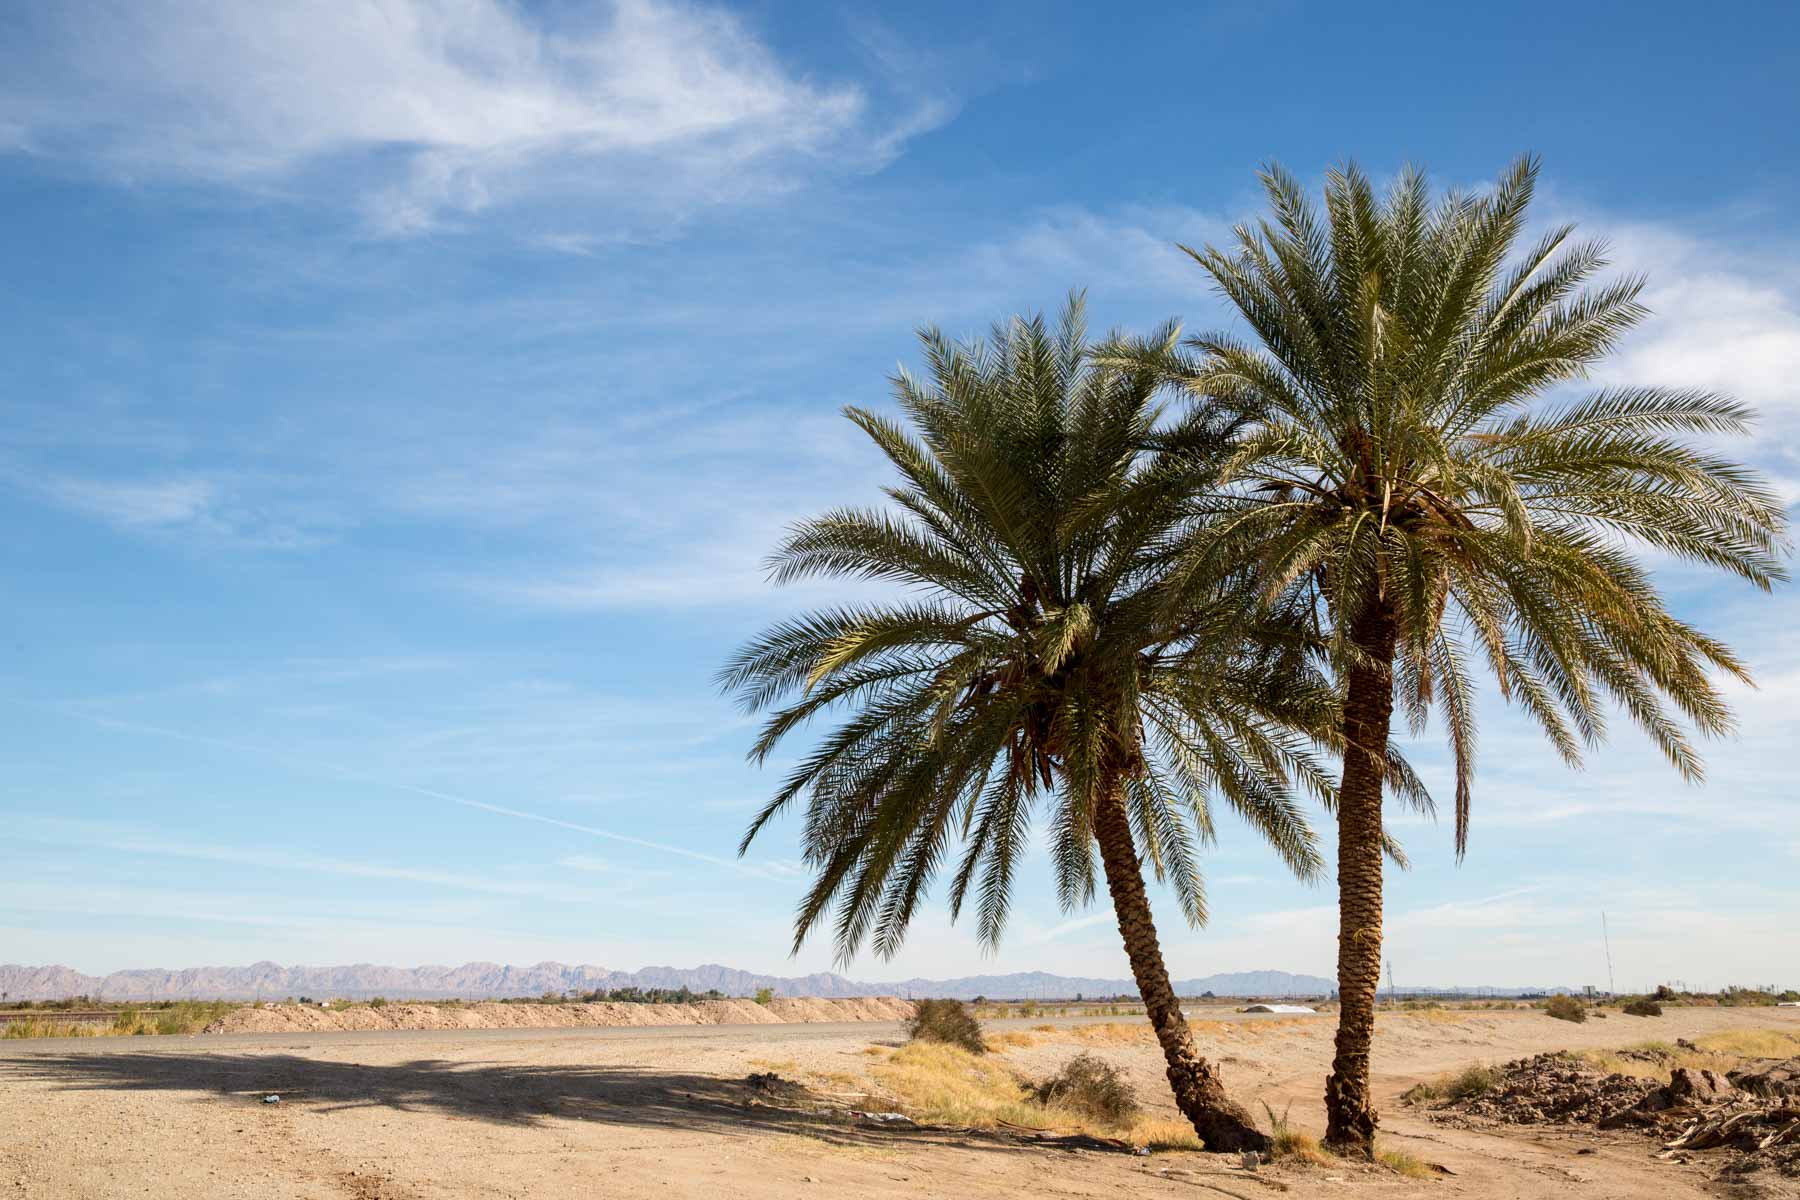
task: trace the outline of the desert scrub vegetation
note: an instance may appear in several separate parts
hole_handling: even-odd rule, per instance
[[[923,1122],[987,1129],[1014,1126],[1059,1133],[1080,1133],[1119,1138],[1151,1150],[1199,1150],[1202,1144],[1187,1121],[1144,1116],[1134,1105],[1129,1112],[1121,1104],[1118,1089],[1130,1090],[1123,1080],[1085,1066],[1072,1072],[1068,1065],[1045,1083],[1034,1083],[992,1056],[977,1055],[950,1043],[921,1040],[910,1042],[871,1068],[871,1076],[897,1107]]]
[[[83,1022],[57,1021],[48,1017],[33,1016],[20,1020],[6,1022],[0,1029],[0,1038],[11,1039],[97,1036],[110,1031],[105,1027]]]
[[[45,1016],[34,1016],[0,1025],[0,1037],[11,1039],[24,1038],[166,1035],[196,1034],[227,1013],[241,1006],[232,1002],[210,1001],[163,1001],[143,1006],[133,1006],[119,1010],[110,1021],[79,1021],[59,1020],[52,1014],[59,1010],[47,1008]]]
[[[1055,1074],[1038,1085],[1035,1096],[1040,1104],[1068,1109],[1116,1128],[1130,1126],[1139,1114],[1140,1108],[1135,1091],[1117,1068],[1092,1054],[1082,1053],[1069,1061]]]
[[[900,1107],[921,1120],[989,1129],[1003,1123],[1042,1128],[1056,1126],[1053,1113],[1037,1100],[1032,1088],[1021,1076],[993,1057],[974,1053],[958,1045],[940,1040],[920,1039],[908,1043],[871,1069],[875,1080],[896,1098]]]
[[[1659,1017],[1663,1015],[1662,1008],[1657,1001],[1646,999],[1636,999],[1626,1003],[1622,1009],[1623,1014],[1641,1017]]]
[[[928,999],[915,1002],[913,1013],[906,1026],[909,1039],[916,1041],[933,1041],[958,1046],[974,1054],[985,1054],[987,1049],[981,1026],[964,1002],[952,999]]]
[[[1576,997],[1568,995],[1556,995],[1547,999],[1544,1005],[1545,1014],[1556,1019],[1577,1023],[1585,1022],[1588,1018],[1588,1011],[1585,1005]]]
[[[1416,1105],[1469,1099],[1488,1093],[1498,1082],[1501,1074],[1495,1067],[1485,1064],[1474,1064],[1458,1072],[1447,1074],[1437,1079],[1416,1085],[1400,1096],[1402,1103]]]
[[[182,1001],[143,1009],[128,1009],[118,1015],[110,1032],[121,1035],[177,1035],[196,1034],[239,1006],[228,1002]]]

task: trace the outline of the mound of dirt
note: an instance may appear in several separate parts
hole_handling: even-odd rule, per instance
[[[1800,1055],[1784,1060],[1758,1063],[1750,1067],[1729,1072],[1730,1081],[1738,1088],[1764,1098],[1800,1100]]]
[[[493,1002],[458,1004],[392,1003],[381,1006],[357,1005],[338,1010],[291,1004],[238,1008],[205,1028],[204,1033],[269,1033],[404,1029],[440,1030],[453,1029],[655,1026],[889,1021],[902,1019],[911,1013],[910,1003],[891,997],[847,999],[779,998],[765,1006],[742,998],[683,1004],[574,1003],[564,1004],[509,1004]]]
[[[1593,1123],[1638,1104],[1656,1085],[1638,1078],[1589,1070],[1577,1056],[1559,1051],[1510,1062],[1503,1067],[1500,1082],[1484,1094],[1453,1106],[1463,1112],[1512,1124]]]
[[[1723,1151],[1723,1173],[1745,1177],[1768,1169],[1786,1176],[1800,1176],[1800,1059],[1760,1063],[1725,1074],[1706,1068],[1674,1067],[1666,1084],[1587,1069],[1576,1055],[1555,1052],[1506,1063],[1499,1083],[1481,1096],[1441,1106],[1438,1112],[1466,1114],[1516,1124],[1563,1124],[1639,1130],[1662,1142],[1661,1158],[1685,1162],[1694,1152]]]

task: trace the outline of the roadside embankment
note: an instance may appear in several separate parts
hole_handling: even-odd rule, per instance
[[[803,1023],[901,1020],[911,1013],[911,1004],[892,996],[848,999],[777,998],[765,1005],[746,999],[727,999],[685,1004],[652,1004],[607,1002],[539,1004],[484,1002],[458,1003],[388,1003],[380,1006],[354,1005],[340,1010],[288,1003],[238,1009],[205,1027],[204,1033],[269,1033],[343,1030],[598,1027]]]

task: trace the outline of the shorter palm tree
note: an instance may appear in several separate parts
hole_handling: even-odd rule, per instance
[[[1202,410],[1159,430],[1155,371],[1097,366],[1088,354],[1078,298],[1053,332],[1040,317],[996,328],[990,342],[954,346],[933,330],[921,334],[931,383],[897,376],[897,402],[916,433],[868,410],[846,410],[899,472],[887,510],[839,509],[797,526],[771,560],[776,582],[811,576],[891,582],[911,591],[904,599],[831,608],[776,625],[743,648],[720,675],[750,710],[773,710],[750,756],[757,763],[814,716],[837,722],[791,772],[744,836],[745,848],[771,818],[804,796],[804,857],[816,875],[796,917],[795,948],[830,913],[841,961],[872,938],[878,954],[893,955],[929,886],[947,871],[953,916],[972,898],[983,943],[997,945],[1035,817],[1046,810],[1058,896],[1065,912],[1091,902],[1096,847],[1125,950],[1165,1058],[1176,1102],[1211,1150],[1263,1149],[1268,1139],[1226,1094],[1218,1070],[1197,1052],[1163,963],[1142,866],[1169,884],[1190,926],[1206,916],[1197,849],[1214,835],[1209,799],[1219,796],[1261,833],[1299,877],[1313,879],[1321,864],[1294,787],[1330,792],[1304,731],[1334,727],[1336,698],[1310,667],[1303,633],[1278,610],[1264,611],[1239,587],[1190,588],[1172,605],[1161,584],[1175,547],[1197,532],[1190,497],[1230,444],[1231,427]]]

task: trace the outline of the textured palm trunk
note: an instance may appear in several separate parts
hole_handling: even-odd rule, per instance
[[[1376,602],[1351,630],[1355,644],[1369,659],[1350,671],[1344,719],[1346,746],[1338,806],[1338,877],[1340,918],[1338,980],[1340,1010],[1333,1069],[1326,1086],[1327,1145],[1339,1153],[1373,1157],[1377,1116],[1370,1103],[1369,1063],[1382,954],[1382,802],[1386,755],[1393,702],[1392,669],[1396,640],[1395,614],[1385,600]]]
[[[1255,1127],[1248,1112],[1228,1098],[1218,1070],[1198,1053],[1163,961],[1124,802],[1124,778],[1118,775],[1103,791],[1095,811],[1095,828],[1119,929],[1146,1012],[1165,1055],[1167,1074],[1178,1106],[1210,1152],[1231,1152],[1268,1149],[1269,1139]]]

